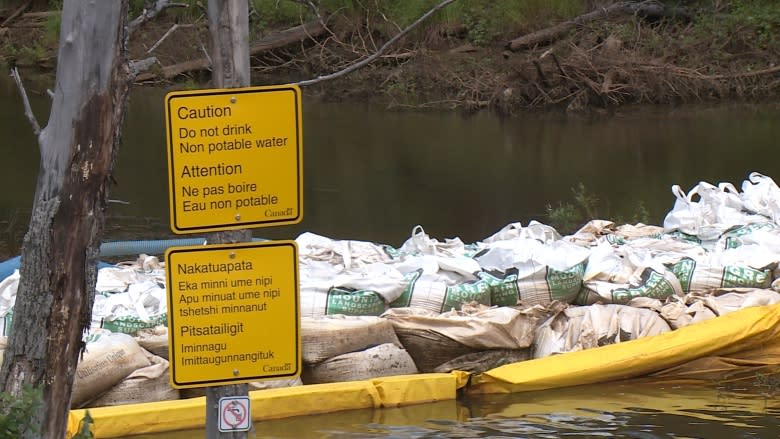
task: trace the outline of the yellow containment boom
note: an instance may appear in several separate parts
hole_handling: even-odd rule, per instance
[[[738,373],[752,374],[780,366],[780,304],[745,309],[656,336],[601,347],[502,366],[479,375],[463,373],[409,375],[343,383],[310,385],[250,392],[252,417],[256,421],[365,408],[393,407],[452,399],[457,397],[457,388],[471,394],[524,392],[644,377],[663,379],[687,379],[708,380]],[[95,437],[105,438],[199,428],[205,428],[205,397],[191,399],[89,409]],[[77,432],[87,410],[72,410],[69,421],[69,438]]]

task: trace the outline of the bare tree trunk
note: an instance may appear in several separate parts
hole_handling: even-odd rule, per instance
[[[63,6],[56,83],[49,121],[38,137],[41,159],[32,216],[21,254],[21,278],[15,303],[13,325],[0,376],[0,389],[18,395],[24,383],[44,387],[44,402],[34,415],[33,423],[42,426],[37,434],[28,432],[25,437],[61,438],[65,436],[73,382],[79,355],[83,347],[82,336],[90,324],[95,287],[97,258],[104,225],[109,182],[115,159],[131,80],[123,43],[127,9],[127,0],[105,0],[93,1],[65,0]]]
[[[245,87],[250,85],[249,39],[248,24],[248,4],[246,0],[208,0],[208,16],[211,41],[212,77],[213,87],[228,88]],[[248,386],[245,384],[208,387],[206,391],[207,405],[206,412],[207,438],[246,439],[246,432],[236,432],[222,433],[218,432],[219,406],[219,398],[229,396],[248,396]],[[247,229],[209,234],[207,238],[210,244],[233,243],[251,240],[251,231]]]

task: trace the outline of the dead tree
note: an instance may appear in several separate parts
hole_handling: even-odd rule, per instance
[[[40,166],[30,223],[21,254],[21,277],[15,305],[13,324],[0,375],[0,389],[18,396],[24,384],[43,387],[43,403],[36,411],[31,424],[40,426],[39,433],[27,432],[25,437],[61,438],[65,436],[73,382],[79,355],[83,348],[82,337],[90,325],[96,278],[96,265],[104,224],[109,183],[115,160],[132,77],[124,46],[127,0],[107,0],[93,1],[65,0],[63,5],[56,81],[49,120],[45,128],[40,130],[30,111],[29,116],[37,135],[40,152]]]

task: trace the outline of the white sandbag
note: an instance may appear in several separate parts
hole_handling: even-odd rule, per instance
[[[416,225],[412,230],[411,235],[393,255],[400,258],[408,256],[431,255],[455,257],[462,256],[468,253],[465,244],[458,238],[449,238],[442,242],[430,237],[424,230],[422,226]]]
[[[770,253],[760,246],[752,244],[747,244],[737,247],[711,253],[699,258],[682,257],[673,263],[666,264],[672,270],[680,281],[683,293],[700,292],[707,292],[712,289],[737,287],[766,289],[770,287],[780,258],[780,254]]]
[[[136,370],[151,365],[144,351],[130,335],[119,333],[111,333],[106,331],[93,334],[88,337],[84,353],[80,358],[77,366],[72,395],[71,406],[75,408],[80,407],[86,402],[95,398],[104,393]]]
[[[533,339],[533,335],[537,322],[546,315],[547,311],[541,307],[534,307],[523,310],[507,307],[491,308],[469,305],[461,311],[453,311],[441,314],[418,308],[392,308],[382,316],[392,322],[397,336],[422,372],[430,372],[441,364],[463,355],[485,350],[498,349],[518,350],[529,347]]]
[[[620,245],[625,244],[626,242],[638,239],[660,239],[663,233],[662,227],[638,223],[634,225],[628,224],[621,225],[616,227],[614,222],[605,220],[591,220],[572,235],[562,238],[566,241],[585,247],[595,246],[598,241],[605,240],[611,244]]]
[[[169,362],[163,358],[147,353],[150,365],[136,370],[124,379],[97,398],[83,406],[88,407],[98,407],[153,402],[179,399],[179,391],[170,386]]]
[[[472,305],[460,310],[439,314],[421,309],[409,308],[391,309],[381,316],[391,321],[398,336],[398,331],[423,330],[438,332],[458,342],[475,349],[485,350],[492,349],[522,349],[530,346],[533,339],[533,332],[538,321],[547,314],[545,308],[539,306],[522,309],[507,307],[488,307]]]
[[[589,247],[595,244],[599,239],[612,234],[615,230],[615,223],[611,221],[594,219],[589,221],[573,234],[565,236],[562,239],[568,242],[585,247]]]
[[[528,226],[524,227],[519,222],[511,223],[505,226],[500,230],[492,235],[482,240],[482,243],[493,243],[499,241],[505,241],[519,238],[536,240],[542,243],[550,243],[561,239],[561,235],[552,227],[533,220],[529,222]]]
[[[780,225],[780,189],[771,177],[753,171],[742,184],[742,191],[740,197],[744,207],[747,211],[762,215]]]
[[[6,336],[10,334],[13,312],[16,296],[20,278],[19,270],[17,268],[11,275],[0,281],[0,336]]]
[[[304,385],[300,377],[292,379],[281,379],[260,381],[252,382],[248,383],[248,390],[251,391],[271,389],[279,388],[283,388],[294,387]]]
[[[401,296],[408,285],[408,280],[397,268],[389,264],[371,264],[348,270],[344,270],[321,261],[311,261],[300,266],[301,278],[300,284],[301,292],[301,316],[315,316],[340,314],[349,315],[379,315],[386,309],[389,303]]]
[[[421,308],[435,313],[439,313],[455,309],[460,309],[463,304],[474,302],[490,306],[490,287],[489,282],[478,278],[474,275],[466,276],[458,272],[441,269],[436,262],[436,271],[432,272],[422,268],[406,274],[407,286],[398,298],[389,304],[391,308]],[[417,262],[431,259],[419,258],[414,258]]]
[[[679,279],[669,270],[663,269],[659,271],[653,268],[645,267],[637,277],[632,277],[627,283],[618,283],[606,281],[594,280],[584,282],[582,289],[574,302],[579,305],[589,305],[597,303],[606,303],[625,304],[637,297],[647,297],[661,299],[677,295],[682,296],[682,290]]]
[[[350,352],[363,350],[369,347],[387,343],[391,343],[401,347],[400,342],[396,336],[392,323],[387,319],[371,316],[355,316],[333,315],[334,316],[302,317],[301,324],[302,359],[305,364],[318,363],[333,357]]]
[[[662,260],[656,257],[653,251],[642,248],[635,248],[629,244],[617,247],[612,246],[606,242],[600,242],[596,247],[592,248],[583,279],[583,287],[574,302],[579,305],[589,305],[595,303],[613,303],[624,304],[636,297],[646,297],[662,299],[675,295],[682,296],[682,290],[680,282],[672,271],[662,264]]]
[[[587,260],[590,254],[589,250],[562,240],[553,241],[546,244],[528,238],[516,238],[511,240],[497,241],[486,244],[486,248],[473,257],[484,270],[481,277],[499,286],[490,304],[501,306],[514,306],[518,301],[524,305],[546,305],[555,300],[568,303],[573,302],[580,290]],[[511,287],[505,280],[510,277],[517,280],[517,300],[506,297],[507,293],[511,293]]]
[[[725,288],[713,291],[711,294],[699,298],[704,304],[714,312],[716,316],[721,316],[742,309],[750,307],[772,305],[780,302],[780,293],[768,289],[736,288],[731,289]]]
[[[717,317],[714,312],[701,301],[695,301],[689,305],[686,305],[685,301],[674,301],[664,305],[659,314],[670,326],[673,329],[677,329],[699,322],[711,319]]]
[[[304,367],[302,381],[306,384],[314,384],[364,380],[386,376],[416,374],[418,371],[412,359],[406,351],[393,344],[384,344],[361,351],[349,353],[337,356],[320,363]]]
[[[733,228],[725,232],[720,238],[716,249],[721,250],[738,248],[744,245],[754,244],[763,247],[776,254],[780,254],[780,226],[772,222],[759,222]]]
[[[133,335],[139,330],[167,324],[167,305],[166,290],[155,281],[146,279],[127,286],[127,291],[123,292],[96,294],[92,312],[93,325],[114,332],[121,332]]]
[[[392,258],[385,250],[384,246],[370,242],[349,240],[335,240],[312,233],[306,232],[296,237],[299,253],[299,258],[303,261],[324,261],[344,269],[355,268],[370,264],[391,262]]]
[[[326,315],[371,315],[376,316],[384,312],[388,304],[377,292],[327,286],[326,280],[301,282],[301,315],[305,317],[314,317]]]
[[[705,241],[717,240],[722,233],[735,226],[765,221],[766,217],[743,211],[744,201],[734,187],[728,183],[722,183],[717,186],[704,182],[700,182],[686,194],[682,190],[677,184],[672,187],[672,191],[677,199],[672,210],[668,213],[664,220],[664,228],[667,233],[677,230],[687,234],[696,236]],[[698,196],[698,201],[693,200]]]
[[[134,337],[140,346],[151,353],[167,360],[169,359],[169,349],[168,326],[156,326],[153,328],[148,328],[137,331]]]
[[[651,310],[619,305],[598,305],[569,307],[544,322],[536,331],[533,344],[534,348],[533,357],[537,358],[612,344],[659,334],[670,331],[670,327],[658,314]]]

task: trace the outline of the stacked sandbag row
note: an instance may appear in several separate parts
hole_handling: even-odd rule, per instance
[[[362,380],[386,376],[414,374],[419,372],[410,355],[403,347],[398,339],[390,321],[378,317],[368,316],[337,316],[303,317],[301,322],[302,361],[304,366],[301,378],[304,384],[314,384]]]
[[[561,237],[552,227],[532,221],[527,227],[514,222],[481,241],[468,245],[456,238],[441,242],[428,236],[420,226],[415,227],[410,238],[399,248],[359,241],[338,241],[305,232],[297,238],[301,256],[301,290],[303,315],[379,315],[389,309],[400,307],[422,308],[439,313],[456,310],[464,303],[476,302],[487,306],[545,305],[555,301],[585,305],[596,303],[625,304],[637,297],[663,299],[720,288],[744,287],[780,289],[780,201],[780,188],[768,177],[752,172],[739,191],[730,184],[711,185],[703,181],[686,194],[676,185],[672,188],[677,200],[661,227],[641,224],[616,227],[613,222],[594,220],[572,236]]]
[[[168,361],[141,348],[134,338],[126,334],[98,330],[87,337],[84,351],[78,362],[72,390],[71,407],[76,408],[126,404],[178,399],[180,394],[170,386]],[[8,338],[0,336],[0,364],[2,364],[3,353]]]
[[[463,306],[461,310],[455,310],[445,313],[437,313],[421,308],[397,308],[388,310],[382,317],[390,321],[401,343],[410,354],[420,372],[448,372],[454,370],[481,372],[503,364],[525,360],[530,357],[530,349],[537,324],[548,313],[544,307],[537,306],[522,310],[511,307],[487,307],[476,304]]]
[[[337,315],[379,315],[392,308],[422,308],[437,314],[461,308],[462,304],[475,302],[485,306],[545,305],[554,301],[573,302],[580,290],[589,252],[580,246],[563,241],[554,229],[535,221],[526,228],[514,222],[480,243],[465,245],[458,238],[441,242],[431,238],[418,226],[413,230],[412,237],[398,250],[388,246],[357,241],[337,241],[309,233],[302,234],[296,240],[300,250],[301,290],[301,312],[305,316]]]

